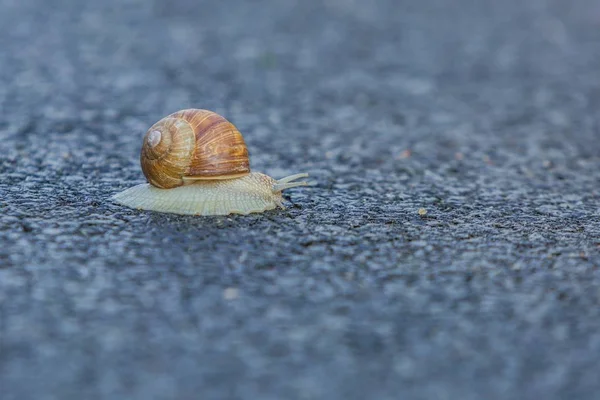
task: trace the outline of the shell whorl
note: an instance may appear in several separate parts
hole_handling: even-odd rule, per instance
[[[171,188],[183,185],[188,181],[205,180],[230,179],[247,175],[250,171],[248,152],[242,136],[235,126],[221,116],[211,111],[196,109],[189,109],[176,112],[155,123],[147,132],[144,138],[141,154],[141,164],[144,175],[152,185],[161,188]]]
[[[192,128],[185,120],[167,117],[162,119],[151,127],[144,137],[141,154],[141,162],[142,170],[148,181],[154,186],[162,188],[169,188],[183,185],[183,177],[188,170],[195,144],[195,135]]]

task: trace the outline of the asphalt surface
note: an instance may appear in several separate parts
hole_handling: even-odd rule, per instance
[[[595,0],[375,1],[342,0],[314,1],[83,1],[0,0],[0,399],[88,399],[599,399],[600,383],[600,2]],[[278,178],[296,172],[310,172],[314,186],[288,191],[288,209],[247,216],[197,218],[132,211],[106,201],[114,193],[144,181],[137,161],[142,135],[151,124],[169,113],[188,107],[207,108],[223,114],[239,128],[248,143],[252,168]]]

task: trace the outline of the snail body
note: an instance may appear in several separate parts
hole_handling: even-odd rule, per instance
[[[258,172],[251,172],[247,148],[241,134],[234,125],[221,116],[211,111],[196,109],[189,109],[176,112],[158,121],[147,131],[143,141],[140,157],[140,164],[148,183],[135,186],[115,195],[111,199],[117,203],[131,208],[170,213],[194,215],[209,215],[246,214],[274,209],[278,207],[283,208],[282,190],[308,184],[296,180],[309,175],[304,173],[296,174],[277,180]]]
[[[245,176],[236,179],[203,181],[168,189],[161,189],[149,184],[141,184],[128,189],[113,196],[113,200],[130,208],[186,215],[212,215],[245,214],[256,213],[274,209],[278,207],[283,208],[282,190],[291,187],[306,185],[306,182],[291,182],[291,180],[307,176],[306,174],[293,175],[278,181],[262,173],[253,172]]]

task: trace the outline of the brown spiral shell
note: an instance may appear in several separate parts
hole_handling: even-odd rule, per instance
[[[231,179],[247,175],[250,171],[248,152],[242,136],[235,126],[223,117],[211,111],[199,109],[189,109],[176,112],[162,119],[149,128],[144,137],[140,158],[142,170],[148,181],[154,186],[161,188],[170,188],[181,186],[187,181],[204,180]]]

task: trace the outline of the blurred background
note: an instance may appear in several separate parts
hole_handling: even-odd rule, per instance
[[[85,129],[88,145],[121,163],[139,149],[139,137],[151,123],[176,110],[188,107],[210,108],[234,120],[249,141],[254,162],[261,167],[296,163],[309,153],[315,160],[324,156],[353,158],[363,166],[388,160],[410,148],[431,159],[454,157],[455,152],[466,152],[474,141],[482,140],[483,152],[504,152],[498,146],[507,145],[507,152],[537,152],[531,156],[544,157],[527,132],[538,123],[551,123],[544,140],[555,143],[548,150],[591,153],[584,143],[594,140],[591,118],[598,107],[598,31],[600,4],[592,0],[570,4],[560,1],[468,1],[452,2],[428,0],[419,3],[381,0],[368,3],[350,0],[219,2],[165,1],[49,2],[3,0],[1,23],[4,126],[3,136],[14,134],[20,142],[43,133],[57,139],[67,137],[75,126]],[[48,141],[53,146],[67,146],[64,139]],[[428,137],[435,137],[444,147],[426,143]],[[564,141],[567,134],[582,140]],[[510,153],[496,156],[510,159]],[[112,139],[97,143],[104,136]]]
[[[0,0],[0,396],[1,400],[95,398],[397,399],[400,393],[411,399],[597,398],[600,363],[600,215],[600,1],[522,0],[320,0],[187,1],[183,0]],[[287,193],[288,210],[244,217],[192,218],[131,211],[107,202],[110,195],[144,180],[139,165],[140,140],[149,126],[166,115],[184,108],[206,108],[220,113],[239,127],[249,147],[252,169],[277,177],[308,171],[316,186]]]

